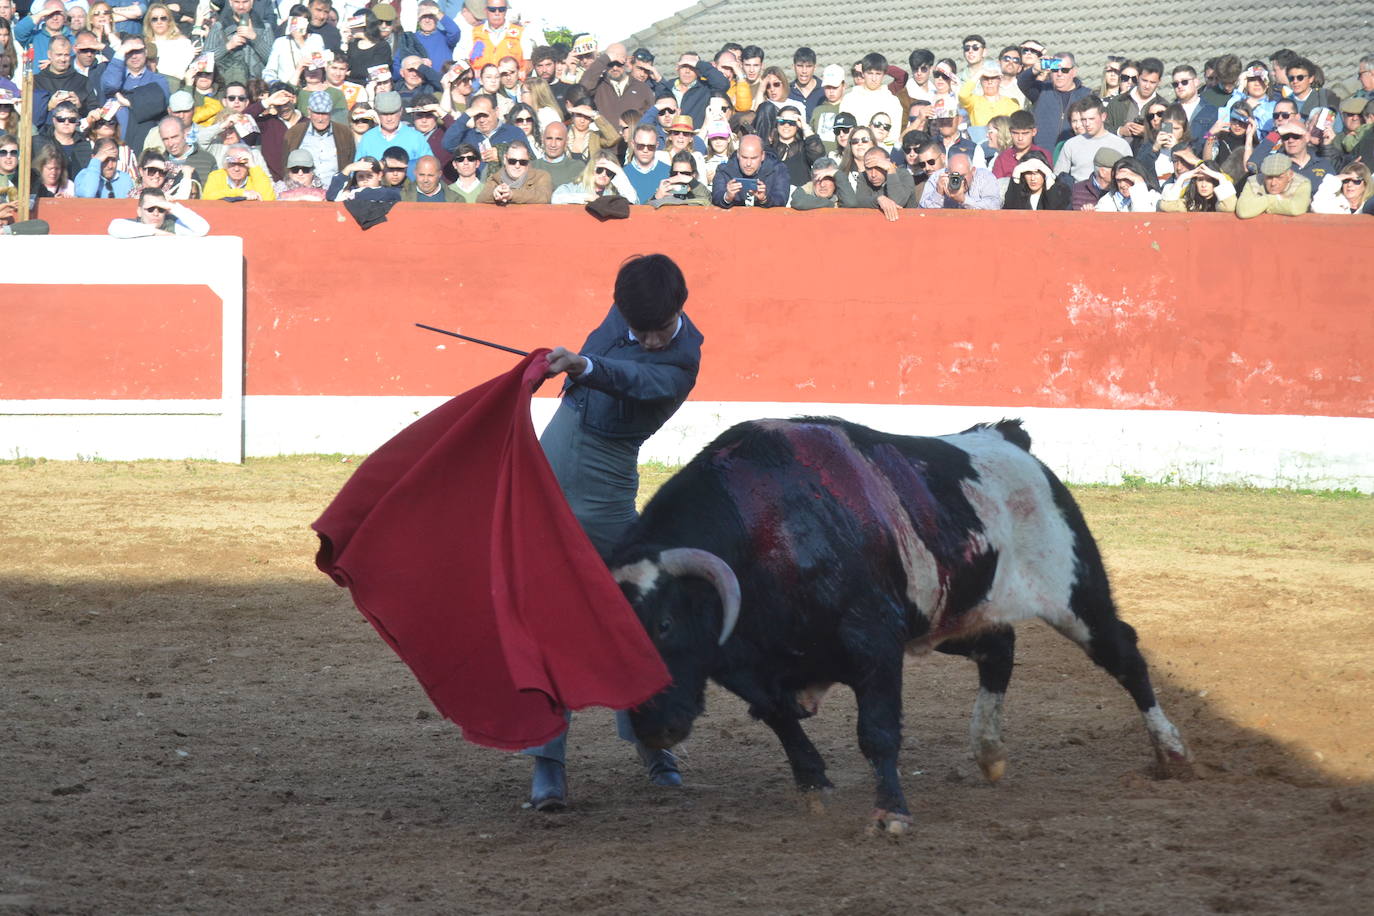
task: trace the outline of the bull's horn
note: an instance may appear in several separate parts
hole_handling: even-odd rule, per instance
[[[731,634],[738,620],[741,598],[738,580],[730,566],[715,554],[697,548],[671,548],[660,553],[659,562],[663,570],[672,575],[697,575],[710,581],[718,591],[723,605],[723,622],[718,644],[724,644]]]

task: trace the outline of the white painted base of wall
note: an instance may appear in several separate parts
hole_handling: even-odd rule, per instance
[[[1126,475],[1162,482],[1374,491],[1374,418],[1251,415],[1149,410],[1101,410],[999,406],[975,407],[689,401],[666,427],[643,446],[641,460],[683,464],[722,431],[741,420],[828,414],[891,432],[910,435],[941,435],[1005,417],[1021,417],[1033,439],[1035,454],[1068,482],[1120,484]],[[196,402],[174,402],[179,417],[130,414],[130,410],[167,411],[169,402],[120,402],[121,415],[36,415],[33,402],[0,402],[0,458],[37,457],[60,459],[216,458],[216,417],[194,417]],[[245,455],[256,456],[308,453],[366,454],[446,399],[419,397],[253,397],[244,399]],[[536,398],[532,404],[536,428],[542,430],[558,404],[553,398]],[[205,402],[207,413],[219,402]]]
[[[756,417],[833,416],[903,435],[940,435],[1004,417],[1021,417],[1035,444],[1035,453],[1062,478],[1075,483],[1119,483],[1130,474],[1152,482],[1226,483],[1293,488],[1374,490],[1374,418],[1316,416],[1258,416],[1178,411],[1091,411],[1087,409],[995,407],[907,407],[900,405],[690,401],[640,451],[640,460],[682,465],[725,428]],[[120,460],[216,456],[217,416],[193,417],[196,401],[121,402],[121,415],[35,415],[33,401],[0,402],[0,457]],[[245,397],[245,455],[266,456],[337,452],[363,456],[445,400],[437,397]],[[534,427],[542,431],[558,404],[553,398],[533,398]],[[175,408],[176,415],[152,415]],[[207,400],[207,413],[219,404]]]

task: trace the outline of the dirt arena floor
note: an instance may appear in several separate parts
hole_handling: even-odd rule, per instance
[[[1085,512],[1102,545],[1124,616],[1138,628],[1164,705],[1197,753],[1194,779],[1151,779],[1149,742],[1128,697],[1071,645],[1039,624],[1024,628],[1007,708],[1008,778],[986,786],[966,750],[976,672],[967,661],[935,655],[908,664],[903,778],[918,826],[902,839],[865,836],[872,778],[856,747],[852,696],[838,690],[809,728],[838,788],[823,815],[804,811],[776,741],[733,697],[714,691],[688,749],[685,790],[651,788],[603,709],[578,716],[569,759],[574,808],[558,816],[523,811],[528,761],[464,743],[339,588],[314,569],[311,523],[356,465],[336,458],[295,458],[226,466],[198,463],[9,463],[0,465],[0,914],[13,913],[1112,913],[1371,913],[1374,879],[1374,500],[1356,496],[1157,489],[1078,489]]]

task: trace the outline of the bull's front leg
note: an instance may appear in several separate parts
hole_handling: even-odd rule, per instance
[[[807,795],[810,808],[817,813],[824,809],[820,793],[834,788],[826,774],[825,762],[793,713],[781,711],[756,711],[760,719],[772,729],[778,737],[788,758],[798,789]]]
[[[875,806],[870,827],[871,832],[885,831],[892,834],[902,834],[910,828],[912,821],[901,787],[898,766],[898,753],[901,743],[901,654],[899,649],[893,659],[875,660],[862,681],[853,685],[857,701],[859,746],[875,772],[876,784]]]

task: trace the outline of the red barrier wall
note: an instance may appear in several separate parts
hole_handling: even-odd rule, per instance
[[[364,233],[338,204],[196,203],[215,233],[243,236],[247,263],[247,390],[248,395],[436,395],[456,393],[508,367],[509,356],[411,328],[416,320],[521,347],[577,345],[608,308],[615,269],[628,254],[663,251],[678,259],[692,288],[688,309],[707,337],[703,373],[693,399],[1162,409],[1374,417],[1374,317],[1374,221],[1320,216],[1242,222],[1231,216],[905,211],[895,225],[868,211],[634,210],[630,220],[600,224],[579,207],[396,206],[387,222]],[[42,214],[57,233],[102,233],[111,217],[133,215],[132,202],[48,201]],[[100,387],[96,366],[72,365],[73,384]],[[0,362],[0,390],[13,390],[15,352]],[[178,346],[186,335],[168,325],[165,342]]]

